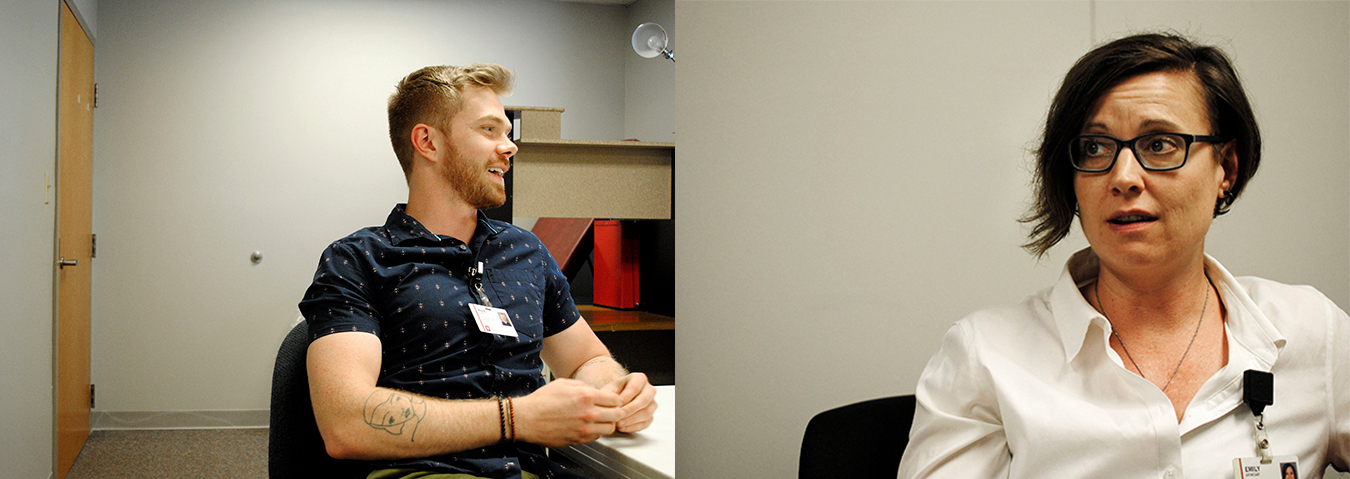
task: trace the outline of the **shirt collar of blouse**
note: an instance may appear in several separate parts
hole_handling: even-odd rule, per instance
[[[1049,306],[1058,330],[1066,359],[1071,362],[1077,357],[1087,340],[1098,341],[1105,345],[1110,331],[1109,322],[1081,294],[1082,287],[1096,280],[1100,266],[1099,259],[1090,248],[1084,248],[1070,257],[1059,280],[1050,293]],[[1255,366],[1267,371],[1274,363],[1285,343],[1285,339],[1246,293],[1235,277],[1212,257],[1205,255],[1205,269],[1218,290],[1227,312],[1226,331],[1230,342],[1235,342],[1250,353]],[[1237,364],[1232,360],[1234,355],[1230,354],[1230,364]]]
[[[437,242],[441,241],[440,237],[430,231],[418,221],[406,213],[406,203],[401,203],[396,205],[387,218],[385,228],[392,244],[397,246],[409,241],[421,239]],[[480,227],[475,232],[474,237],[485,236],[489,238],[501,233],[501,229],[494,225],[480,209],[476,213]],[[470,243],[474,242],[471,238]]]

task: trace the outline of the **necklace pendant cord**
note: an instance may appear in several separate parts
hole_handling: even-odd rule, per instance
[[[1206,273],[1205,298],[1197,325],[1188,345],[1181,358],[1161,390],[1165,392],[1172,382],[1189,353],[1196,339],[1206,313],[1212,285]],[[1131,363],[1139,373],[1141,377],[1144,377],[1143,371],[1135,361],[1129,351],[1113,324],[1112,325],[1112,334],[1121,345]],[[1099,289],[1100,279],[1093,285],[1094,295],[1099,307],[1109,323],[1110,319],[1100,298]]]

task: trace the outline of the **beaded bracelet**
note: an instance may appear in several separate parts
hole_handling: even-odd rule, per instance
[[[510,438],[511,442],[515,442],[516,438],[516,432],[514,422],[514,408],[513,403],[511,397],[507,397],[507,409],[509,413],[510,433]]]
[[[499,410],[499,415],[501,427],[501,442],[506,442],[507,416],[503,399],[499,397],[497,399]]]

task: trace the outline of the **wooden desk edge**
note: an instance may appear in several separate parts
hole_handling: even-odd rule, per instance
[[[629,331],[652,330],[675,330],[675,318],[643,311],[621,310],[592,305],[577,305],[578,310],[590,325],[593,331]]]

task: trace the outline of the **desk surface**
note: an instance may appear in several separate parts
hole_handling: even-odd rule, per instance
[[[675,330],[675,321],[673,317],[656,314],[642,311],[613,309],[601,306],[581,304],[575,306],[594,331],[623,331],[646,330]]]
[[[639,433],[604,437],[592,443],[553,450],[577,462],[602,474],[606,478],[643,479],[673,479],[675,475],[675,386],[656,386],[658,407],[652,425]]]

